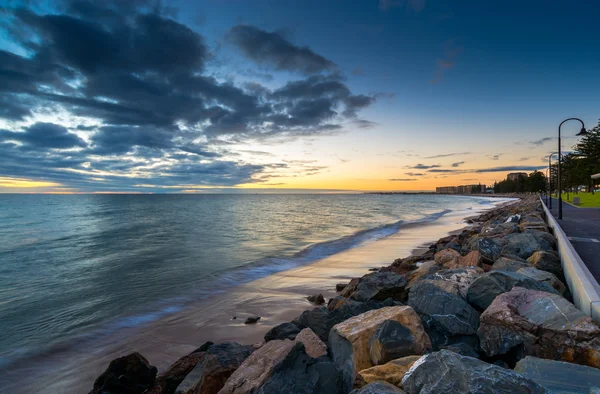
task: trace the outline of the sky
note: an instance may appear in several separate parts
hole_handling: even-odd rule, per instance
[[[564,118],[579,117],[591,129],[600,119],[600,62],[597,24],[600,2],[587,0],[474,1],[436,0],[287,1],[281,0],[208,0],[192,2],[182,0],[28,1],[0,0],[0,193],[180,193],[313,191],[427,191],[439,186],[486,183],[503,180],[508,172],[546,170],[548,154],[557,150],[557,127]],[[563,151],[574,145],[581,125],[573,121],[562,126]]]

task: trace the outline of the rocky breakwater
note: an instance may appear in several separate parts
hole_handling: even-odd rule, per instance
[[[345,394],[390,393],[545,393],[561,388],[559,392],[589,393],[600,381],[600,328],[571,303],[556,249],[556,241],[545,223],[541,207],[536,197],[524,197],[517,203],[499,208],[469,220],[470,225],[460,233],[440,239],[421,255],[398,259],[388,266],[336,287],[340,294],[327,303],[304,312],[292,321],[280,324],[267,332],[262,343],[250,347],[235,343],[205,344],[160,374],[140,355],[135,353],[113,361],[95,383],[92,393],[148,393],[159,394],[182,393],[248,394],[311,393]],[[569,376],[582,377],[572,382]]]

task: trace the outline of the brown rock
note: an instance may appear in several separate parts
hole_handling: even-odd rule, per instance
[[[305,328],[296,336],[295,341],[296,343],[300,342],[304,344],[306,353],[313,358],[317,358],[327,354],[327,347],[319,338],[310,328]]]
[[[345,297],[349,297],[356,289],[360,281],[360,278],[353,278],[348,284],[341,292],[341,296]]]
[[[288,354],[294,348],[295,342],[288,340],[273,340],[268,342],[249,356],[229,378],[218,394],[244,394],[255,393],[271,375],[275,366],[281,362]]]
[[[514,287],[511,291],[497,297],[481,316],[481,323],[478,333],[482,348],[488,356],[505,355],[515,348],[520,349],[523,356],[529,355],[542,358],[572,362],[600,368],[600,328],[586,315],[560,295],[518,287]]]
[[[425,276],[429,275],[434,273],[440,269],[439,265],[434,261],[428,261],[422,263],[417,269],[411,272],[408,276],[408,282],[409,282],[407,287],[411,287],[415,283]]]
[[[459,258],[461,257],[460,253],[453,249],[447,248],[436,253],[434,259],[435,262],[447,268],[455,268],[459,266]]]
[[[344,388],[349,391],[353,384],[357,372],[373,366],[369,350],[369,340],[377,328],[386,320],[393,320],[408,328],[414,337],[415,344],[415,353],[421,354],[432,347],[429,337],[425,332],[418,314],[410,306],[395,306],[373,310],[351,318],[334,326],[330,332],[328,344],[334,362],[342,372]]]
[[[385,364],[369,368],[359,371],[356,381],[356,386],[361,387],[369,383],[377,381],[384,381],[399,387],[401,387],[401,383],[404,376],[414,363],[421,358],[421,355],[413,355],[393,360]]]
[[[310,302],[317,305],[321,305],[325,304],[325,300],[322,294],[318,293],[320,294],[316,295],[308,296],[307,299]]]
[[[328,310],[331,311],[335,310],[345,305],[357,304],[358,302],[342,296],[337,296],[335,297],[330,299],[327,306]]]
[[[160,386],[160,391],[156,391],[156,393],[169,394],[173,394],[178,386],[193,369],[205,356],[205,352],[195,352],[181,358],[173,364],[163,373],[157,378],[157,385]]]
[[[458,260],[458,265],[461,267],[480,267],[482,263],[482,259],[481,255],[479,251],[472,251],[465,256],[460,256]]]

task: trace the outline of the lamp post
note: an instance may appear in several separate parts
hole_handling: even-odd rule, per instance
[[[552,209],[552,198],[551,194],[552,190],[551,180],[552,176],[551,165],[551,160],[552,156],[553,156],[559,152],[553,152],[549,155],[548,159],[549,163],[548,169],[549,173],[548,182],[549,193],[548,191],[549,197],[548,199],[549,201],[547,205],[550,210]]]
[[[566,122],[572,120],[576,120],[581,123],[582,127],[580,131],[576,136],[582,136],[587,134],[584,123],[581,119],[577,118],[568,118],[560,123],[558,130],[558,192],[559,196],[558,203],[558,219],[562,219],[562,209],[561,176],[561,126]]]

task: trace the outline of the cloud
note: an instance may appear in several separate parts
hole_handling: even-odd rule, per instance
[[[526,161],[530,159],[530,157],[522,157],[518,160],[521,161]]]
[[[408,178],[391,178],[393,179],[388,179],[388,181],[401,182],[411,181],[415,181],[418,179]]]
[[[497,172],[520,171],[534,171],[546,168],[546,166],[504,166],[502,167],[496,167],[480,169],[473,170],[472,172],[478,173]]]
[[[280,34],[276,32],[268,32],[253,26],[245,25],[237,25],[230,30],[227,35],[227,40],[237,46],[246,57],[258,63],[271,65],[276,69],[297,72],[309,75],[311,74],[335,70],[337,67],[333,62],[314,52],[309,47],[301,47],[293,44],[287,40]]]
[[[463,155],[469,155],[472,153],[470,152],[461,152],[457,153],[441,154],[432,156],[424,157],[424,159],[442,158],[447,157]]]
[[[442,169],[431,169],[427,171],[431,173],[451,173],[464,172],[460,170]]]
[[[548,142],[554,139],[554,137],[547,137],[537,140],[528,142],[532,145],[536,146],[540,146],[547,142]]]
[[[426,174],[423,173],[409,172],[405,172],[406,175],[411,176],[422,176]]]
[[[493,160],[499,160],[499,157],[505,154],[503,153],[499,153],[501,154],[491,155],[486,155],[486,157],[490,157],[492,161]]]
[[[278,143],[305,136],[339,134],[348,123],[367,128],[374,124],[368,120],[359,118],[360,111],[376,102],[375,95],[354,94],[339,73],[318,74],[336,68],[333,63],[304,47],[295,46],[277,35],[247,26],[240,28],[271,40],[261,48],[268,52],[267,60],[303,73],[316,74],[266,87],[257,82],[238,84],[217,78],[206,67],[214,58],[203,36],[172,18],[172,13],[146,2],[65,0],[64,7],[40,15],[26,8],[6,8],[3,12],[6,33],[20,54],[0,50],[0,118],[11,127],[0,132],[0,176],[28,177],[88,190],[154,190],[201,185],[231,186],[244,183],[266,182],[273,167],[233,161],[222,146],[259,142]],[[42,115],[55,117],[52,122],[38,122]],[[324,169],[312,168],[305,173],[314,173]]]
[[[427,169],[438,168],[442,166],[440,165],[427,165],[419,163],[419,164],[414,165],[412,166],[408,166],[405,168],[416,169]]]
[[[463,52],[463,47],[455,44],[453,40],[450,40],[445,43],[444,53],[443,57],[439,58],[437,61],[437,65],[436,70],[434,76],[431,81],[432,84],[436,84],[442,81],[446,74],[449,70],[454,68],[456,64],[456,60],[459,55]]]
[[[465,161],[461,161],[459,162],[455,162],[450,165],[453,167],[459,167],[461,165],[465,163]]]

